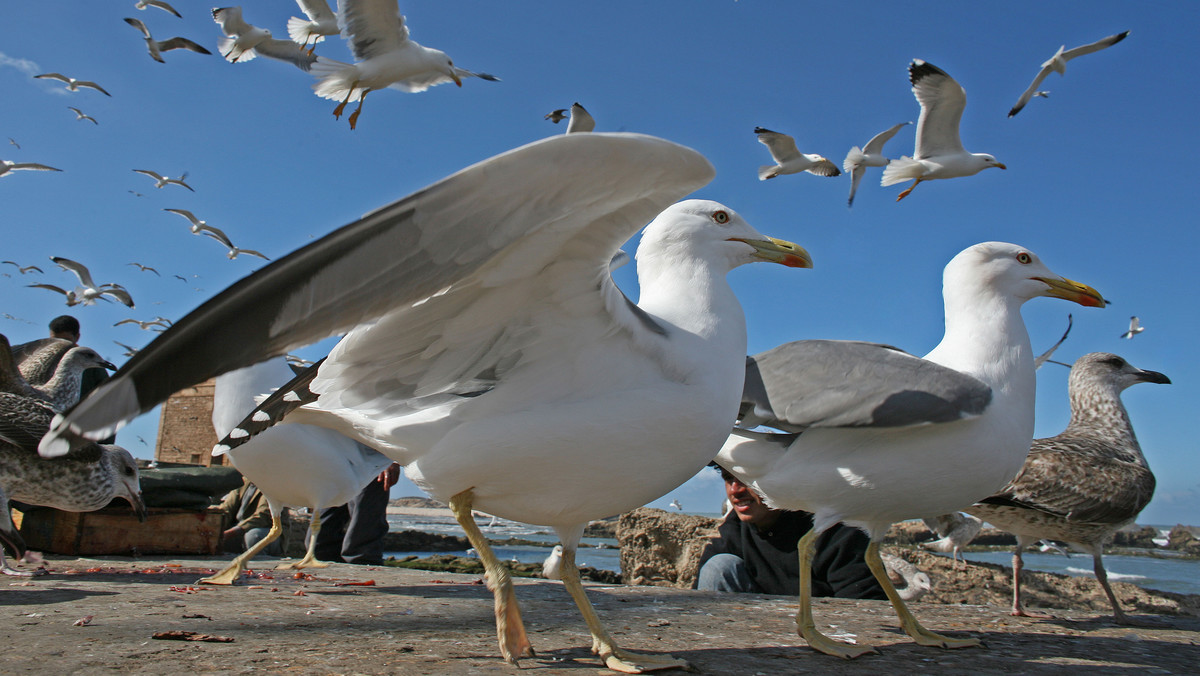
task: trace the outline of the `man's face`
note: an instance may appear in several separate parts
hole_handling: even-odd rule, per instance
[[[760,524],[767,520],[774,520],[773,510],[766,507],[755,493],[745,485],[729,474],[724,474],[726,494],[733,507],[734,511],[741,521],[756,524]]]

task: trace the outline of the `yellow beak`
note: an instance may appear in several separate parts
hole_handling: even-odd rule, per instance
[[[809,268],[813,267],[812,259],[807,251],[802,247],[792,242],[768,237],[762,240],[738,238],[731,238],[730,241],[738,241],[749,245],[755,249],[754,257],[766,261],[780,264],[788,267]]]
[[[1045,293],[1046,296],[1072,301],[1084,306],[1095,307],[1105,307],[1108,303],[1097,290],[1087,285],[1065,278],[1055,278],[1035,277],[1035,279],[1047,285],[1048,289]]]

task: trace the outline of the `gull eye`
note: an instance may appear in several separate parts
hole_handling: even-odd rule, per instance
[[[727,212],[723,210],[719,210],[712,213],[712,218],[716,223],[720,224],[724,224],[729,222],[730,218]]]
[[[1030,264],[1032,261],[1032,257],[1029,253],[1025,252],[1021,252],[1016,255],[1016,259],[1019,263],[1024,264]]]

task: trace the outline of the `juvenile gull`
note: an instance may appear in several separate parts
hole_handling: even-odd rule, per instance
[[[1131,316],[1128,330],[1119,336],[1119,338],[1126,339],[1132,339],[1133,336],[1138,334],[1146,330],[1140,324],[1140,319],[1136,316]]]
[[[124,18],[125,22],[137,29],[142,33],[150,57],[159,63],[165,63],[161,52],[183,49],[206,55],[212,54],[206,48],[189,39],[181,37],[173,37],[167,40],[159,41],[153,38],[148,28],[137,18]]]
[[[758,180],[766,180],[785,174],[808,172],[818,176],[835,177],[841,173],[834,163],[820,155],[800,153],[792,136],[773,131],[760,127],[755,127],[754,131],[759,142],[768,147],[770,154],[777,164],[759,166],[758,171]]]
[[[678,667],[681,661],[629,653],[616,647],[590,605],[579,580],[574,556],[586,522],[646,504],[687,480],[711,459],[736,414],[745,357],[745,319],[724,275],[734,267],[761,259],[801,267],[811,265],[805,252],[793,244],[765,238],[732,211],[714,202],[692,200],[662,209],[712,180],[712,165],[692,150],[656,138],[633,134],[560,134],[488,159],[363,218],[259,270],[177,322],[63,419],[46,439],[43,452],[53,454],[75,433],[97,434],[137,415],[184,386],[349,329],[331,355],[267,399],[243,426],[261,428],[309,383],[321,399],[296,412],[295,421],[334,426],[407,466],[406,475],[435,497],[448,501],[486,564],[496,598],[497,632],[505,658],[513,661],[531,652],[509,578],[471,517],[471,509],[555,528],[563,542],[563,583],[585,616],[596,652],[613,668]],[[618,290],[607,270],[618,247],[661,211],[643,234],[637,260],[642,300],[636,306]]]
[[[556,124],[562,120],[568,118],[567,109],[556,109],[545,115],[544,118]]]
[[[1066,430],[1054,437],[1035,440],[1020,471],[1003,489],[965,510],[1018,537],[1013,557],[1013,616],[1046,616],[1023,610],[1020,594],[1020,573],[1023,567],[1022,550],[1040,539],[1060,540],[1093,555],[1095,577],[1106,593],[1117,622],[1129,623],[1109,584],[1102,559],[1104,545],[1116,531],[1132,522],[1152,498],[1156,482],[1139,445],[1120,395],[1125,388],[1141,382],[1169,384],[1170,380],[1161,373],[1138,369],[1116,354],[1097,352],[1081,356],[1072,367],[1069,379],[1071,418]]]
[[[96,83],[92,81],[80,80],[75,79],[56,72],[34,75],[34,79],[50,79],[57,80],[64,83],[68,91],[77,92],[80,87],[93,89],[111,97],[111,94]]]
[[[1020,468],[1033,434],[1035,375],[1032,350],[1019,307],[1037,296],[1057,297],[1093,307],[1106,303],[1093,288],[1056,276],[1030,250],[1011,244],[990,241],[967,248],[952,259],[944,270],[945,334],[939,345],[922,359],[884,345],[847,341],[798,341],[749,358],[741,418],[747,428],[761,423],[793,434],[775,435],[735,431],[717,456],[717,462],[760,493],[770,507],[813,512],[815,526],[799,543],[801,590],[797,629],[814,649],[847,659],[873,651],[872,647],[843,644],[820,633],[814,621],[809,593],[810,562],[818,535],[838,522],[861,528],[872,538],[865,558],[898,613],[903,630],[920,644],[952,648],[978,645],[978,640],[943,637],[922,627],[893,588],[879,559],[879,543],[893,522],[954,512],[1001,488]]]
[[[189,172],[185,172],[178,178],[171,178],[162,175],[152,170],[134,169],[133,172],[147,175],[156,181],[155,188],[160,189],[168,185],[174,184],[186,188],[190,191],[195,192],[193,188],[185,182]],[[186,214],[191,212],[182,212]]]
[[[965,89],[944,71],[920,59],[915,59],[908,67],[914,94],[921,107],[917,127],[915,149],[912,157],[904,156],[889,163],[882,174],[881,186],[887,186],[913,179],[913,184],[898,195],[897,201],[903,199],[922,181],[970,176],[992,167],[1007,169],[994,156],[984,153],[970,153],[965,150],[960,139],[959,127],[966,100]]]
[[[1041,68],[1031,84],[1023,93],[1008,114],[1008,117],[1014,117],[1034,96],[1045,97],[1050,93],[1036,90],[1048,75],[1053,71],[1065,76],[1066,63],[1071,59],[1107,48],[1121,41],[1128,35],[1129,31],[1124,32],[1106,37],[1093,43],[1065,50],[1065,45],[1061,46],[1054,56],[1042,64]]]
[[[76,345],[72,341],[61,338],[48,337],[20,344],[12,347],[13,357],[22,377],[31,385],[39,385],[45,383],[52,377],[59,362],[68,350],[72,349]]]
[[[236,558],[220,572],[200,580],[202,584],[232,584],[239,579],[248,562],[282,534],[281,512],[285,506],[310,508],[312,514],[307,539],[307,553],[300,561],[279,565],[278,570],[328,566],[316,559],[314,554],[321,523],[321,510],[348,503],[392,463],[391,459],[332,430],[308,425],[284,423],[269,429],[228,453],[230,462],[267,497],[273,523],[268,535]],[[276,358],[247,368],[223,374],[215,380],[212,420],[218,438],[229,434],[244,417],[255,409],[255,396],[267,395],[277,387],[289,381],[295,374],[284,358]]]
[[[573,133],[588,132],[594,131],[595,127],[595,120],[585,108],[576,101],[569,109],[569,122],[565,133],[569,134]]]
[[[912,123],[906,122],[897,124],[876,135],[861,149],[857,146],[852,147],[843,162],[843,170],[847,173],[852,175],[852,184],[848,199],[848,206],[852,206],[858,187],[867,167],[885,167],[891,160],[882,154],[883,146],[903,127]]]
[[[351,129],[355,128],[366,94],[378,89],[391,88],[410,93],[422,92],[435,85],[452,82],[461,88],[462,78],[470,76],[492,81],[498,80],[494,75],[469,71],[455,66],[449,56],[439,50],[425,47],[409,38],[409,30],[395,0],[340,0],[339,20],[342,32],[355,59],[353,65],[319,56],[311,71],[319,80],[312,86],[317,96],[340,101],[333,114],[339,120],[348,102],[357,101],[358,106],[348,119]]]

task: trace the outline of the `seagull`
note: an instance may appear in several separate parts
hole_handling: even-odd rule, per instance
[[[44,441],[43,453],[55,455],[78,434],[100,434],[147,410],[180,388],[348,330],[331,355],[279,389],[221,443],[231,445],[268,425],[279,403],[297,406],[298,390],[322,393],[320,400],[293,410],[297,422],[333,426],[401,463],[416,484],[450,505],[484,563],[494,592],[501,652],[509,662],[531,653],[510,579],[470,515],[473,507],[501,518],[551,526],[562,538],[564,585],[583,613],[600,658],[619,668],[682,666],[682,661],[630,653],[617,647],[587,601],[574,560],[585,523],[653,501],[693,476],[715,454],[736,411],[745,355],[745,319],[724,275],[733,268],[756,260],[810,268],[808,253],[791,243],[765,238],[728,207],[698,199],[667,206],[712,180],[713,167],[695,151],[639,133],[554,135],[486,160],[331,233],[250,275],[176,323],[60,421]],[[639,245],[640,304],[627,300],[607,273],[613,254],[650,219]]]
[[[148,271],[152,272],[158,276],[162,275],[154,268],[150,266],[147,266],[137,262],[131,262],[126,265],[134,266],[138,267],[140,271]]]
[[[135,8],[139,10],[144,10],[150,7],[158,8],[168,12],[182,19],[182,15],[172,6],[163,0],[138,0],[135,5]]]
[[[26,285],[31,288],[39,288],[49,290],[61,294],[65,296],[67,306],[72,307],[83,302],[78,298],[73,290],[68,290],[58,286],[46,283]]]
[[[113,342],[125,350],[122,356],[131,357],[135,355],[139,350],[139,348],[135,348],[133,347],[115,340]],[[145,444],[144,440],[142,443]]]
[[[15,525],[9,507],[9,499],[0,487],[0,574],[15,576],[30,577],[36,574],[31,571],[20,571],[9,566],[4,552],[4,548],[8,549],[16,560],[24,557],[27,550],[26,544]]]
[[[914,94],[921,107],[917,127],[915,149],[912,157],[904,156],[889,163],[884,170],[880,185],[887,186],[910,180],[914,181],[910,187],[899,194],[897,201],[902,200],[922,181],[970,176],[990,167],[1006,169],[1005,165],[999,162],[991,155],[983,153],[969,153],[963,148],[959,134],[960,121],[966,102],[965,89],[944,71],[920,59],[914,59],[908,68]]]
[[[565,133],[569,134],[594,131],[595,127],[595,120],[581,104],[574,102],[569,110],[569,122]]]
[[[189,221],[190,225],[189,229],[194,234],[199,235],[207,231],[215,229],[208,225],[207,222],[198,218],[191,212],[187,210],[171,208],[164,208],[163,210],[168,212],[175,213],[182,216]],[[174,275],[185,281],[188,281],[179,275]]]
[[[133,309],[134,302],[127,290],[119,284],[111,283],[100,285],[95,284],[87,267],[75,261],[61,257],[49,258],[64,270],[74,273],[81,284],[74,289],[76,301],[85,305],[92,305],[97,298],[110,297]]]
[[[1052,552],[1060,554],[1067,558],[1071,556],[1070,552],[1058,543],[1052,540],[1043,538],[1036,543],[1040,553],[1048,553]]]
[[[1045,97],[1050,93],[1036,90],[1051,72],[1057,72],[1060,76],[1065,75],[1066,63],[1074,58],[1110,47],[1126,38],[1130,31],[1124,32],[1106,37],[1093,43],[1065,50],[1065,45],[1061,46],[1054,56],[1042,64],[1040,70],[1029,87],[1023,93],[1007,115],[1011,118],[1020,112],[1033,96]]]
[[[929,576],[905,559],[881,552],[881,559],[891,579],[904,582],[905,586],[896,590],[900,597],[906,602],[918,600],[932,590],[933,586]]]
[[[227,248],[227,257],[231,260],[236,259],[238,255],[243,254],[260,258],[264,260],[271,260],[267,256],[255,250],[245,249],[235,246],[224,232],[216,227],[206,226],[202,228],[201,233],[219,242]]]
[[[1069,379],[1070,421],[1066,429],[1055,437],[1035,439],[1021,470],[1004,488],[966,510],[1018,538],[1013,557],[1013,604],[1011,613],[1016,616],[1044,616],[1022,609],[1019,578],[1022,567],[1022,550],[1040,539],[1061,540],[1093,555],[1095,577],[1106,593],[1117,623],[1129,623],[1108,582],[1102,559],[1103,547],[1116,531],[1133,522],[1152,497],[1156,482],[1134,434],[1130,418],[1119,396],[1130,385],[1141,383],[1170,384],[1170,379],[1158,372],[1139,369],[1113,353],[1094,352],[1083,356],[1073,364]]]
[[[13,346],[11,349],[13,357],[22,378],[29,384],[34,386],[44,384],[52,378],[59,363],[66,352],[75,347],[75,343],[65,339],[48,337]]]
[[[18,163],[0,159],[0,177],[10,174],[12,171],[21,170],[50,171],[63,171],[47,165],[36,163]]]
[[[212,9],[213,20],[219,25],[226,36],[218,44],[219,50],[227,61],[234,63],[250,61],[260,54],[266,57],[291,63],[304,71],[309,71],[317,58],[290,40],[275,39],[268,30],[251,25],[243,19],[240,6]]]
[[[193,188],[185,182],[189,172],[184,172],[178,179],[171,178],[161,175],[154,171],[141,169],[133,169],[134,172],[146,175],[152,178],[156,181],[155,187],[160,189],[170,184],[174,184],[186,188],[190,191],[195,192]]]
[[[562,580],[561,567],[563,552],[563,546],[557,543],[551,552],[543,562],[542,571],[543,577],[547,579]]]
[[[14,146],[18,149],[20,149],[20,146],[13,138],[9,137],[8,139],[10,144]]]
[[[92,81],[79,80],[54,72],[35,75],[34,79],[51,79],[60,81],[66,84],[67,91],[76,92],[80,87],[93,89],[102,93],[108,96],[112,95],[99,85]]]
[[[136,324],[141,330],[152,330],[160,332],[164,331],[171,325],[168,323],[164,323],[158,319],[146,321],[142,321],[130,318],[118,321],[113,326],[115,327],[126,324]]]
[[[207,49],[192,40],[181,37],[174,37],[164,41],[158,41],[153,38],[150,32],[143,22],[135,18],[124,18],[125,22],[137,29],[143,34],[150,57],[159,63],[165,63],[161,52],[182,49],[205,55],[212,54]]]
[[[957,512],[953,512],[938,517],[923,519],[925,526],[940,538],[930,542],[920,543],[922,548],[935,551],[952,553],[953,567],[958,568],[960,563],[959,554],[962,548],[969,544],[981,532],[983,523],[979,518],[970,515]],[[961,561],[963,568],[967,567],[965,557]]]
[[[90,347],[76,346],[68,350],[59,361],[51,377],[43,383],[31,387],[40,394],[37,398],[42,400],[57,412],[65,411],[79,401],[83,371],[92,368],[100,368],[115,371],[117,367]]]
[[[331,9],[326,0],[297,0],[300,9],[307,16],[307,20],[297,17],[291,17],[288,21],[287,26],[288,34],[292,41],[307,49],[307,54],[312,54],[315,44],[324,40],[326,36],[334,36],[339,34],[338,17]]]
[[[936,348],[920,359],[886,345],[851,341],[801,341],[785,344],[749,359],[740,420],[747,430],[761,424],[789,433],[776,435],[734,430],[715,461],[759,493],[772,508],[813,512],[814,528],[799,541],[801,580],[806,580],[818,536],[837,522],[861,528],[872,538],[865,559],[894,606],[904,631],[921,645],[957,648],[979,645],[975,639],[947,638],[922,627],[893,589],[879,560],[879,544],[892,522],[954,512],[999,489],[1019,470],[1033,436],[1035,376],[1032,350],[1020,312],[1021,304],[1037,296],[1060,298],[1088,306],[1103,307],[1106,301],[1091,287],[1057,276],[1028,249],[1010,243],[986,242],[969,247],[954,257],[944,269],[945,336]],[[798,631],[815,650],[848,659],[873,651],[869,646],[850,646],[827,637],[815,627],[807,583],[801,585]]]
[[[98,125],[98,122],[92,117],[86,114],[78,108],[68,106],[69,109],[76,113],[77,117],[76,120],[86,120],[94,122],[92,123]]]
[[[799,153],[793,137],[756,126],[754,132],[757,136],[759,142],[767,146],[776,164],[759,166],[758,171],[758,180],[766,180],[785,174],[808,172],[818,176],[833,177],[840,175],[840,170],[829,160],[819,155]]]
[[[843,163],[843,170],[852,176],[852,184],[848,200],[848,206],[852,206],[857,189],[867,167],[885,167],[891,160],[882,155],[883,147],[901,128],[912,123],[904,122],[895,125],[873,137],[862,149],[855,146],[849,151]]]
[[[409,38],[409,32],[404,17],[400,15],[397,0],[341,0],[339,7],[342,32],[355,58],[355,63],[349,64],[319,56],[311,71],[319,80],[312,86],[316,95],[327,99],[340,101],[333,114],[339,120],[348,102],[357,101],[358,106],[348,119],[351,129],[355,128],[366,94],[378,89],[392,88],[411,93],[421,92],[435,85],[452,82],[461,87],[463,77],[469,76],[491,81],[498,81],[494,75],[473,72],[457,67],[443,51],[422,46]]]
[[[678,510],[682,511],[682,506],[680,502],[676,499],[673,499],[670,504],[669,506],[676,508]]]
[[[44,273],[42,269],[36,265],[22,266],[16,262],[7,260],[0,263],[12,265],[17,268],[19,273],[23,275],[33,271],[40,273]]]
[[[349,502],[393,463],[391,459],[332,430],[308,425],[283,423],[274,427],[228,453],[229,461],[267,497],[273,523],[268,535],[236,558],[224,569],[199,581],[200,584],[232,584],[239,579],[248,562],[282,534],[281,512],[285,506],[310,508],[312,516],[307,539],[307,554],[300,561],[279,565],[277,569],[321,568],[330,565],[316,560],[315,553],[321,510]],[[278,358],[217,376],[214,387],[212,421],[218,437],[226,436],[255,406],[255,396],[268,394],[295,374],[284,358]]]
[[[1128,330],[1119,336],[1119,338],[1126,339],[1132,339],[1133,336],[1139,334],[1145,330],[1140,324],[1140,319],[1136,316],[1131,316]]]
[[[543,118],[549,120],[553,123],[557,124],[562,120],[568,118],[568,109],[556,109],[545,115]]]

